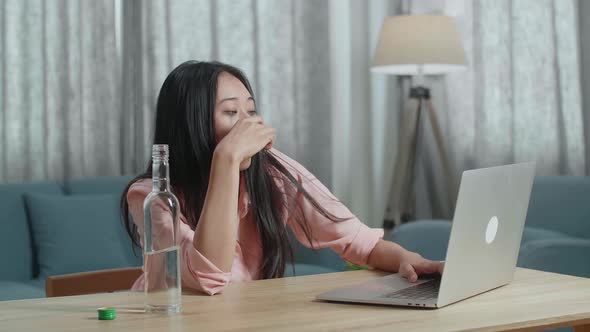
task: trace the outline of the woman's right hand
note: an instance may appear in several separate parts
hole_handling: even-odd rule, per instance
[[[265,125],[261,116],[253,116],[238,120],[226,136],[221,139],[217,145],[215,153],[221,154],[232,159],[240,163],[247,160],[263,149],[270,149],[276,138],[276,129]]]

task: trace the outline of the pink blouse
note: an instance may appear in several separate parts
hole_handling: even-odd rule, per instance
[[[345,260],[358,265],[365,265],[372,250],[383,235],[383,230],[370,228],[361,222],[323,185],[305,168],[276,149],[272,149],[271,153],[282,163],[318,203],[335,216],[349,219],[342,222],[334,222],[321,215],[304,196],[297,192],[296,187],[285,178],[275,180],[280,192],[290,198],[287,202],[287,211],[294,211],[295,203],[309,224],[314,248],[331,248]],[[248,212],[249,200],[247,195],[242,195],[239,201],[238,211],[240,220],[233,264],[230,272],[224,272],[193,247],[194,232],[190,227],[185,216],[181,214],[179,231],[181,262],[181,277],[183,286],[201,291],[211,295],[221,292],[223,288],[231,282],[260,279],[260,267],[262,259],[262,250],[261,243],[254,219]],[[138,229],[141,244],[143,245],[143,201],[152,189],[152,180],[141,180],[130,186],[127,196],[130,212]],[[284,217],[287,224],[292,230],[297,239],[306,247],[312,247],[302,229],[289,213],[285,212]],[[157,230],[157,224],[171,225],[169,213],[152,211],[153,228]],[[145,283],[145,272],[133,285],[132,290],[143,290]]]

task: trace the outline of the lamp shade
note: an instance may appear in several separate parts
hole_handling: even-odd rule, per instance
[[[391,74],[404,75],[429,74],[441,74],[459,70],[466,68],[466,59],[459,32],[452,17],[441,15],[406,15],[404,16],[394,16],[386,18],[381,28],[378,44],[374,56],[371,71]]]

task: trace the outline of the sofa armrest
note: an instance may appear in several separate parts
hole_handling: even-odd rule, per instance
[[[538,240],[528,242],[521,247],[519,256],[518,265],[522,267],[546,271],[584,277],[590,277],[590,240],[574,238],[562,238]]]

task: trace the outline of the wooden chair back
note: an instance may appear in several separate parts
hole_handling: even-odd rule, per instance
[[[47,297],[66,296],[111,292],[131,289],[133,284],[142,273],[141,267],[135,267],[133,268],[111,269],[54,276],[50,276],[46,280],[45,288]]]

